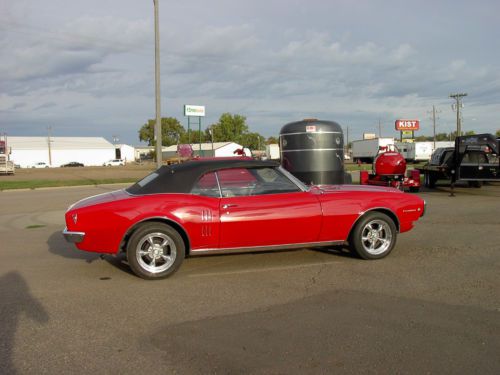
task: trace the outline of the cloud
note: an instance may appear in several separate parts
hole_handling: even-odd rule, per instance
[[[265,4],[219,1],[209,4],[196,0],[162,3],[160,17],[161,47],[162,110],[164,115],[182,118],[182,105],[187,102],[207,105],[206,123],[215,122],[223,111],[246,115],[253,129],[267,135],[275,135],[284,123],[305,117],[320,117],[350,124],[353,135],[381,121],[389,125],[399,116],[421,118],[424,130],[433,104],[443,107],[442,126],[452,127],[454,114],[451,110],[448,95],[455,91],[468,91],[465,114],[477,118],[476,125],[492,123],[500,107],[500,73],[497,68],[498,52],[491,47],[499,25],[489,22],[483,26],[476,11],[463,18],[470,6],[452,7],[440,5],[433,8],[432,22],[425,22],[426,9],[418,3],[410,5],[411,13],[383,2],[379,5],[316,1],[313,5],[297,2],[272,1]],[[124,139],[137,140],[137,128],[154,115],[154,40],[151,3],[123,0],[120,5],[94,0],[73,3],[71,7],[61,6],[64,1],[40,2],[20,0],[4,3],[0,18],[0,128],[16,131],[49,123],[61,131],[72,132],[71,127],[77,127],[83,134],[93,125],[93,132],[117,133]],[[460,44],[454,31],[460,28],[465,21],[471,33],[460,33]],[[442,20],[447,27],[443,30],[436,20]]]

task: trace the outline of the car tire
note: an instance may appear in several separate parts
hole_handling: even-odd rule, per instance
[[[134,231],[127,244],[126,252],[129,265],[134,273],[141,278],[150,280],[166,278],[172,274],[179,268],[185,257],[185,245],[181,236],[175,229],[168,225],[161,223],[155,222],[153,223],[145,223],[141,225]]]
[[[419,187],[415,187],[413,186],[409,188],[409,191],[412,193],[418,193],[420,189]]]
[[[390,217],[383,213],[379,212],[369,212],[362,217],[357,223],[351,233],[349,239],[349,246],[352,251],[357,254],[360,258],[368,260],[379,259],[383,258],[389,254],[395,246],[397,238],[397,231],[395,223]]]

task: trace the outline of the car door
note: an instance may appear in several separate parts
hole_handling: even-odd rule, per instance
[[[252,169],[236,168],[216,172],[222,195],[220,202],[220,248],[245,248],[295,244],[316,242],[319,234],[321,223],[321,209],[318,199],[312,194],[301,189],[275,168],[266,168]]]

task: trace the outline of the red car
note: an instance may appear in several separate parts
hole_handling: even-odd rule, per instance
[[[306,186],[275,162],[249,160],[245,158],[198,160],[170,166],[163,166],[129,188],[86,198],[69,207],[65,215],[66,227],[63,233],[66,239],[85,251],[114,254],[126,251],[129,264],[134,273],[145,279],[165,278],[177,270],[186,256],[236,252],[250,252],[309,247],[347,245],[363,259],[376,259],[386,257],[395,246],[397,234],[410,230],[425,211],[425,202],[417,196],[407,194],[393,188],[352,185]]]

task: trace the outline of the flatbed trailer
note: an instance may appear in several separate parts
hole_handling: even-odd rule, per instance
[[[485,182],[496,181],[500,181],[499,140],[490,134],[481,134],[477,135],[462,136],[456,138],[454,147],[440,148],[435,150],[429,163],[418,169],[424,176],[424,183],[426,187],[434,188],[438,180],[449,180],[453,189],[456,182],[463,181],[467,182],[471,187],[480,187]]]

